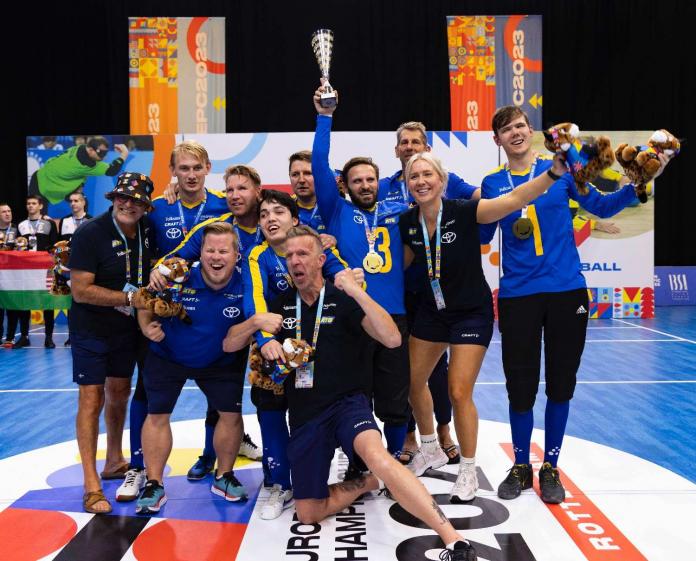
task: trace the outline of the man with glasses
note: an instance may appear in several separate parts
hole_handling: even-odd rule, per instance
[[[114,203],[106,212],[85,224],[75,232],[71,241],[70,267],[73,304],[69,320],[69,328],[73,361],[73,381],[79,385],[78,409],[76,422],[77,436],[84,477],[83,507],[86,512],[101,514],[111,512],[111,505],[104,496],[96,467],[96,452],[100,413],[104,406],[107,435],[106,460],[101,479],[122,479],[129,466],[123,455],[121,442],[131,378],[135,366],[139,334],[132,304],[133,295],[138,288],[148,285],[153,243],[145,212],[151,208],[150,195],[153,189],[152,181],[145,175],[127,172],[119,176],[114,190],[105,195]]]

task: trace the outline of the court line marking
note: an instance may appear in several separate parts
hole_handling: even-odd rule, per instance
[[[582,381],[578,380],[576,384],[595,385],[602,385],[606,384],[617,385],[626,385],[633,384],[642,385],[665,384],[696,384],[696,380],[626,380]],[[0,389],[0,393],[49,393],[54,392],[58,393],[73,392],[79,391],[79,388],[58,388],[54,389],[42,388],[34,389]],[[478,381],[475,385],[505,385],[505,381],[497,382],[486,382]],[[182,390],[199,390],[198,386],[184,386]],[[539,384],[545,384],[545,381],[540,381]],[[251,386],[245,385],[244,388],[248,388]],[[136,389],[133,386],[132,390]]]
[[[614,321],[626,324],[626,325],[638,327],[661,335],[665,335],[671,337],[673,337],[682,341],[691,343],[696,345],[696,341],[670,334],[670,333],[643,326],[634,324],[627,321],[616,318],[612,318]]]

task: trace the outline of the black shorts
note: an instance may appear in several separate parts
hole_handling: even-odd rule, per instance
[[[71,348],[73,363],[73,381],[79,385],[104,385],[106,377],[129,378],[133,374],[137,356],[139,332],[135,330],[124,333],[119,333],[107,336],[97,336],[74,332],[70,332]]]
[[[150,351],[146,357],[144,372],[144,382],[148,404],[148,414],[168,414],[172,412],[185,383],[189,379],[193,379],[205,395],[210,406],[218,411],[240,413],[242,409],[243,375],[239,372],[233,372],[230,365],[202,368],[192,368],[168,361]]]
[[[421,305],[415,316],[411,334],[415,337],[426,341],[453,344],[472,344],[488,347],[493,334],[493,311],[487,307],[482,307],[467,311],[436,310],[426,305]]]
[[[369,401],[363,393],[340,398],[318,416],[298,427],[291,430],[287,451],[293,481],[293,494],[296,499],[323,499],[329,496],[328,480],[331,463],[338,445],[353,463],[354,459],[353,442],[357,435],[366,430],[379,430],[373,416]]]

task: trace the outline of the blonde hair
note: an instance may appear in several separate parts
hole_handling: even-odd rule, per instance
[[[426,129],[425,125],[421,122],[415,121],[410,121],[401,124],[398,128],[396,132],[397,142],[397,146],[400,142],[401,133],[405,130],[417,131],[421,134],[423,142],[427,145],[427,140]]]
[[[404,177],[404,181],[408,184],[408,179],[411,173],[412,166],[418,161],[422,160],[430,164],[435,172],[438,174],[443,183],[443,189],[446,188],[448,181],[448,173],[442,164],[442,162],[430,152],[423,152],[412,155],[406,165]]]
[[[180,143],[173,148],[170,158],[170,168],[176,168],[176,158],[181,155],[184,154],[190,155],[198,160],[205,166],[210,165],[210,162],[208,153],[204,146],[195,140],[187,140]]]
[[[233,239],[234,248],[238,249],[238,236],[231,223],[224,221],[215,221],[205,226],[204,225],[201,245],[202,247],[205,242],[207,235],[223,235],[228,234],[232,235]]]
[[[229,177],[233,175],[238,175],[248,177],[257,188],[261,186],[261,179],[257,170],[253,167],[242,164],[234,164],[226,168],[223,178],[225,185]]]

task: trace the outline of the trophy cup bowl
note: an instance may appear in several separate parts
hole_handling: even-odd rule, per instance
[[[324,79],[323,85],[325,90],[321,95],[320,103],[322,107],[327,108],[335,107],[337,104],[337,98],[336,93],[329,82],[329,77],[333,46],[333,32],[328,29],[319,29],[312,34],[312,39],[311,43],[321,74]]]

